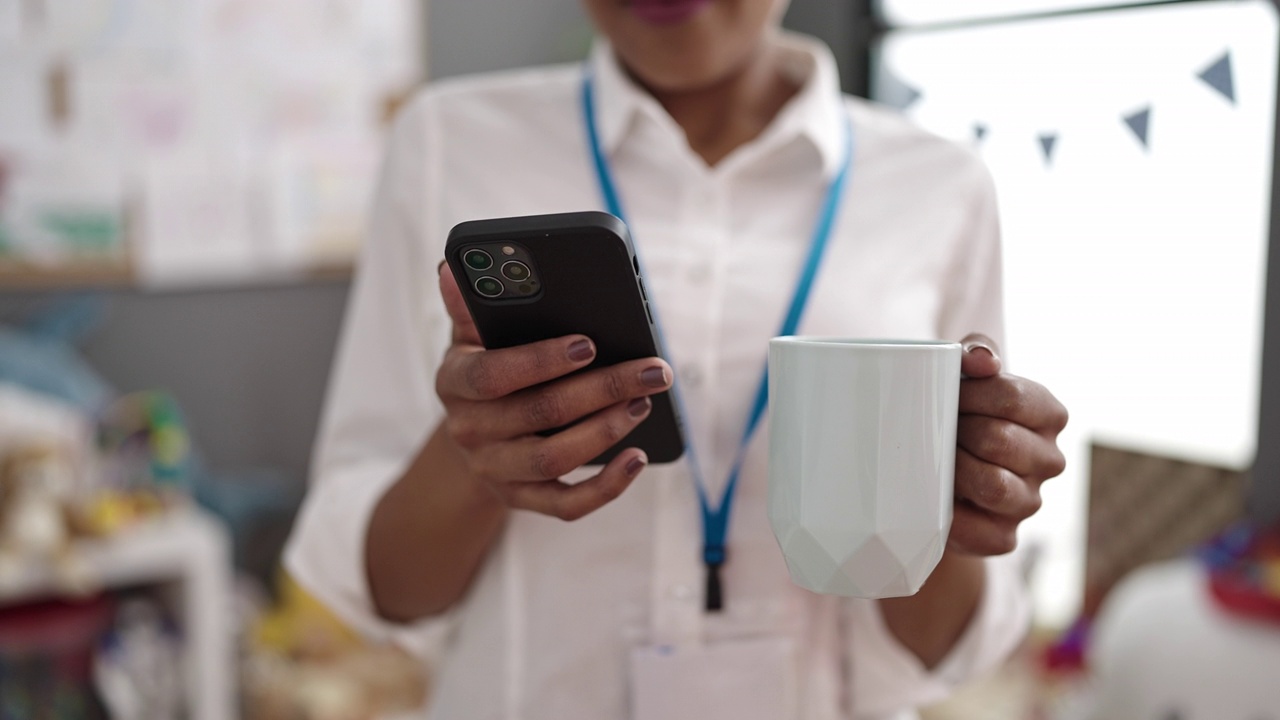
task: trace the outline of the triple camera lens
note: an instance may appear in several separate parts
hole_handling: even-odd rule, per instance
[[[503,294],[504,290],[503,284],[496,278],[486,276],[478,279],[475,284],[476,291],[481,295],[488,298],[495,298]]]
[[[478,271],[482,271],[487,270],[493,266],[493,257],[483,250],[473,249],[465,253],[464,258],[464,262],[471,268]]]
[[[539,283],[527,261],[527,252],[513,244],[485,249],[473,247],[462,252],[462,260],[471,278],[473,288],[477,294],[486,299],[496,299],[508,296],[513,299],[530,297],[538,293]],[[501,263],[494,258],[501,256]]]
[[[528,266],[521,262],[517,261],[509,261],[502,266],[502,274],[514,282],[522,282],[530,278],[531,272]]]

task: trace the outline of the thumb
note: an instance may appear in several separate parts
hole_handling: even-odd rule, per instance
[[[464,344],[483,345],[460,288],[452,271],[448,267],[446,262],[442,261],[438,267],[440,292],[445,306],[453,324],[453,332],[452,336],[453,344]]]
[[[973,332],[962,340],[962,347],[961,370],[962,376],[970,378],[981,378],[992,377],[999,374],[1002,369],[1002,362],[999,356],[997,344],[987,336]]]

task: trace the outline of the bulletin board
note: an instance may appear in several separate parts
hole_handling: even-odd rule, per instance
[[[222,283],[297,275],[314,268],[350,264],[359,245],[388,116],[423,75],[423,14],[418,0],[0,0],[0,265],[43,271],[82,267],[124,268],[143,285]]]
[[[1044,509],[1023,526],[1023,542],[1043,549],[1033,588],[1043,621],[1064,624],[1081,606],[1091,443],[1238,472],[1251,466],[1256,452],[1276,108],[1278,25],[1272,2],[1248,1],[1186,2],[934,30],[887,32],[878,52],[874,94],[926,128],[970,146],[988,165],[997,185],[1004,234],[1005,300],[1010,370],[1051,387],[1071,411],[1071,422],[1061,439],[1069,469],[1044,487]]]

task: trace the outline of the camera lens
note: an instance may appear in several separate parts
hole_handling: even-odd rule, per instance
[[[503,265],[502,272],[506,277],[515,282],[523,282],[529,279],[531,275],[530,269],[523,263],[516,261],[509,261]]]
[[[495,298],[503,294],[504,288],[503,284],[495,278],[486,276],[478,279],[475,284],[476,291],[481,295],[487,298]]]
[[[471,268],[478,271],[488,270],[493,264],[493,259],[487,252],[477,249],[473,249],[466,252],[464,256],[464,262]]]

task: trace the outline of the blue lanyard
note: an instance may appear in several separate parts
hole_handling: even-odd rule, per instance
[[[768,404],[768,380],[766,363],[746,426],[719,503],[714,506],[710,502],[691,439],[686,440],[686,450],[701,506],[704,539],[703,558],[707,569],[706,608],[710,613],[723,609],[723,595],[720,571],[727,558],[726,541],[735,491],[747,448]],[[846,114],[844,155],[840,168],[828,187],[811,240],[809,252],[778,336],[795,335],[808,300],[837,216],[841,199],[852,164],[853,146],[852,126]],[[625,222],[621,201],[599,138],[594,101],[593,81],[589,71],[584,74],[581,95],[587,137],[602,195],[609,212]],[[672,395],[682,415],[686,417],[677,388],[673,388]],[[650,297],[650,307],[662,337],[655,300]]]

